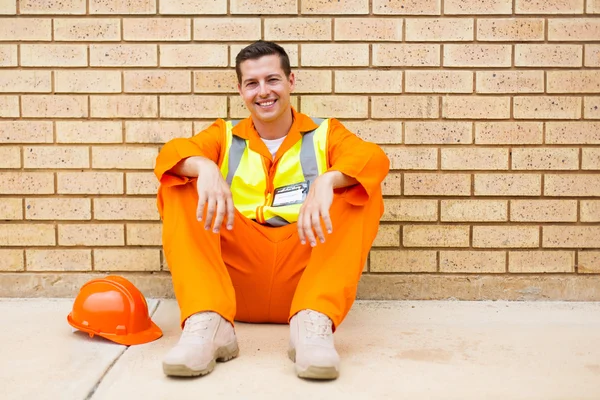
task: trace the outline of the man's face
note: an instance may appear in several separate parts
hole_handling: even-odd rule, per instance
[[[287,79],[281,67],[280,59],[278,55],[269,55],[253,60],[246,60],[240,64],[241,76],[241,82],[238,86],[238,90],[253,118],[257,119],[263,122],[274,122],[283,116],[285,112],[290,112],[290,93],[295,89],[295,77],[293,73]]]

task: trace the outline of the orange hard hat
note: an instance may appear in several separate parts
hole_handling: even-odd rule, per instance
[[[97,335],[123,345],[135,345],[154,341],[162,336],[162,331],[150,318],[146,301],[142,293],[128,280],[119,276],[108,276],[103,278],[93,279],[83,285],[74,302],[72,311],[67,318],[70,325],[79,330],[88,333],[91,337]]]

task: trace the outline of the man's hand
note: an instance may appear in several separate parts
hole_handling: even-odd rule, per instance
[[[323,221],[327,231],[330,235],[333,230],[329,212],[333,199],[334,179],[334,173],[342,174],[337,171],[332,171],[324,174],[315,179],[310,186],[309,192],[303,204],[300,209],[297,223],[297,227],[300,240],[303,245],[308,241],[312,247],[316,246],[315,232],[321,243],[325,243],[325,236],[322,228],[321,221]]]

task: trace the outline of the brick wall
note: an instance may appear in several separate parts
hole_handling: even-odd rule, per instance
[[[384,185],[386,212],[359,290],[362,298],[561,299],[600,299],[600,0],[202,0],[0,0],[0,296],[71,296],[86,279],[110,272],[129,276],[149,295],[171,295],[168,268],[161,253],[161,227],[155,205],[156,182],[151,170],[160,145],[173,137],[191,136],[218,117],[240,118],[248,115],[235,89],[234,57],[243,46],[259,38],[278,41],[288,50],[299,81],[293,104],[304,113],[319,117],[337,117],[362,137],[381,144],[391,159],[392,170]]]

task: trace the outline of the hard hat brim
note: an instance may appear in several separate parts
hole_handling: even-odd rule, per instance
[[[151,327],[143,331],[124,335],[119,335],[101,332],[97,332],[84,326],[77,324],[72,318],[70,313],[67,317],[68,323],[73,327],[83,332],[85,332],[91,335],[97,335],[116,343],[129,346],[130,345],[135,345],[148,343],[158,339],[163,336],[162,330],[152,321],[150,321]]]

